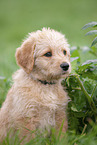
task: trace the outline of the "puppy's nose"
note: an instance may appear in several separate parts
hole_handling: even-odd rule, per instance
[[[61,64],[60,67],[65,71],[67,71],[69,67],[69,64],[65,62]]]

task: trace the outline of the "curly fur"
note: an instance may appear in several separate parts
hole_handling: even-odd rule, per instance
[[[69,46],[66,39],[63,34],[49,28],[48,29],[44,28],[43,27],[42,31],[39,30],[35,32],[29,34],[28,38],[24,41],[21,47],[17,48],[16,53],[16,58],[17,64],[22,68],[16,72],[13,76],[13,84],[10,90],[9,91],[5,101],[2,106],[0,110],[0,141],[5,138],[11,127],[15,130],[20,130],[20,138],[26,135],[28,141],[32,136],[34,137],[29,130],[34,130],[38,129],[42,130],[47,129],[49,132],[51,127],[54,127],[59,130],[60,126],[64,118],[65,120],[63,128],[63,132],[67,130],[68,124],[66,112],[66,108],[68,101],[69,98],[66,91],[64,91],[63,86],[62,88],[61,81],[62,79],[67,77],[71,70],[70,59],[70,53]],[[60,66],[63,62],[67,62],[69,64],[69,68],[65,73]],[[39,80],[50,82],[54,82],[54,84],[46,84],[46,85],[40,82]],[[52,57],[47,57],[43,55],[48,52],[52,52]],[[66,50],[66,55],[63,54],[63,50]]]

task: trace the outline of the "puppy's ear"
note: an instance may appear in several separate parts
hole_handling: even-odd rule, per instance
[[[24,42],[21,46],[22,47],[17,48],[16,52],[16,56],[15,54],[16,58],[17,64],[25,70],[28,74],[32,71],[34,63],[34,56],[33,58],[35,46],[35,41],[34,43],[30,40],[32,39],[28,39],[25,41]]]

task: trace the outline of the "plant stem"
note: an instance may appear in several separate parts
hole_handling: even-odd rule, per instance
[[[97,86],[97,84],[96,84],[92,92],[91,97],[92,98]]]
[[[95,115],[96,114],[97,116],[97,112],[96,107],[93,101],[91,96],[89,95],[84,86],[78,75],[74,74],[72,75],[70,75],[76,77],[77,80],[82,90],[86,97],[91,108]],[[94,89],[95,89],[95,88],[94,87]],[[93,92],[94,92],[94,91],[93,90]],[[92,94],[93,94],[93,93],[92,92]]]

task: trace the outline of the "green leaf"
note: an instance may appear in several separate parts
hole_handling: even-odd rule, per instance
[[[93,64],[94,63],[95,64],[96,63],[97,65],[97,59],[93,59],[95,60],[88,60],[81,65],[81,66]]]
[[[97,57],[97,49],[94,45],[89,51],[90,53]]]
[[[97,42],[97,38],[96,36],[92,43],[91,47],[95,45]]]
[[[91,22],[89,23],[85,25],[84,25],[82,29],[84,30],[88,28],[88,27],[92,27],[97,26],[97,22]]]
[[[75,60],[79,59],[79,57],[71,57],[70,60],[72,62]]]
[[[78,66],[78,69],[76,71],[77,73],[85,78],[87,77],[93,80],[97,80],[97,59],[93,60],[89,60],[83,63],[82,65]]]
[[[97,30],[94,30],[87,32],[85,36],[90,35],[97,34]]]
[[[77,108],[75,108],[77,107],[73,105],[72,107],[71,105],[71,110],[75,112],[79,112]]]
[[[80,54],[78,49],[77,49],[74,51],[73,52],[71,56],[72,58],[75,57],[76,59],[74,60],[78,60],[76,61],[80,62]],[[71,60],[72,60],[72,59],[71,58]]]

